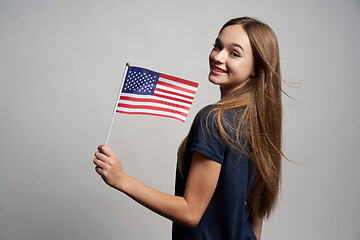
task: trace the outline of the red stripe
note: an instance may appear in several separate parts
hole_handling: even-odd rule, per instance
[[[163,86],[169,87],[170,88],[175,89],[179,91],[186,92],[191,94],[195,94],[196,93],[195,91],[184,88],[171,84],[164,82],[160,80],[159,80],[157,84],[159,84]]]
[[[187,101],[187,100],[180,99],[173,97],[168,96],[157,93],[154,93],[153,96],[158,97],[165,98],[170,100],[174,100],[175,101],[184,103],[189,104],[191,105],[192,103],[191,101]]]
[[[180,108],[187,110],[190,110],[190,107],[185,106],[172,103],[159,100],[154,99],[150,99],[136,98],[125,96],[120,96],[120,100],[124,100],[136,102],[140,102],[157,103],[162,104],[175,107]]]
[[[196,87],[197,88],[199,84],[194,82],[183,79],[182,79],[172,76],[161,73],[160,76],[160,77],[168,79],[174,81],[184,84],[194,87]]]
[[[180,121],[184,122],[186,121],[180,118],[174,117],[176,116],[171,116],[158,114],[143,112],[131,112],[121,111],[117,110],[116,112],[118,113],[131,114],[140,114],[149,115],[158,116],[172,118],[180,120]]]
[[[185,98],[190,99],[188,100],[192,100],[195,98],[190,96],[185,95],[175,92],[167,90],[156,88],[155,87],[155,92],[157,91],[170,94]]]
[[[183,115],[181,116],[187,117],[187,114],[179,111],[174,110],[161,107],[152,106],[140,105],[133,105],[120,103],[119,102],[118,107],[130,108],[135,109],[142,109],[146,110],[146,109],[158,111],[161,111],[173,113],[179,115]]]

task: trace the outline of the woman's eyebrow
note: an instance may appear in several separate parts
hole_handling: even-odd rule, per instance
[[[232,45],[239,48],[244,52],[245,52],[241,45],[236,43],[232,43],[231,45]]]
[[[236,43],[231,43],[232,46],[240,48],[243,52],[245,52],[243,48],[240,44]],[[216,38],[215,42],[221,45],[223,45],[220,39],[218,38]]]

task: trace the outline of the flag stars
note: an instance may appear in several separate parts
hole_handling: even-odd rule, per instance
[[[125,79],[124,88],[124,92],[137,94],[135,93],[150,95],[153,93],[156,87],[156,83],[159,76],[157,73],[150,72],[146,71],[137,71],[137,69],[133,69],[131,70],[129,69],[128,73]]]

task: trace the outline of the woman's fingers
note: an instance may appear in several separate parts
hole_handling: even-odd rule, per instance
[[[103,153],[104,154],[109,157],[117,156],[112,152],[112,151],[110,147],[107,145],[99,145],[98,148],[99,152]]]
[[[99,147],[98,145],[98,150],[95,154],[95,158],[92,162],[96,165],[95,170],[103,179],[107,184],[115,188],[117,188],[118,185],[121,180],[125,174],[122,168],[122,166],[120,160],[117,156],[108,146],[104,145],[100,145]]]
[[[106,163],[102,161],[97,158],[96,157],[93,161],[93,162],[96,166],[101,168],[104,169],[106,164]]]
[[[96,151],[98,152],[94,152],[96,153],[94,154],[96,158],[97,158],[102,161],[106,161],[108,157],[104,154],[99,151]]]
[[[102,168],[101,168],[97,166],[96,165],[95,170],[99,175],[102,175]]]

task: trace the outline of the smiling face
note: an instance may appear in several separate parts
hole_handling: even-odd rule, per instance
[[[242,26],[237,24],[238,25],[231,25],[223,29],[215,41],[214,47],[211,52],[209,58],[210,70],[209,81],[220,86],[221,93],[222,97],[238,89],[241,85],[252,78],[250,77],[254,75],[254,59],[252,50],[248,36]]]

